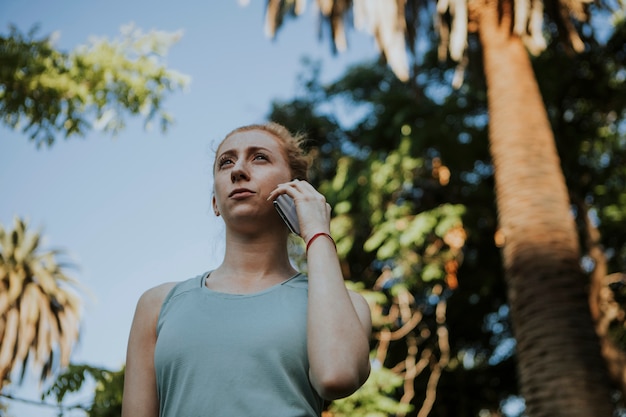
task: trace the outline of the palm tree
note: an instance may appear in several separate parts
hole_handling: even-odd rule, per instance
[[[78,283],[65,274],[62,265],[57,262],[58,251],[41,252],[39,245],[41,240],[40,233],[28,232],[26,221],[16,217],[12,231],[0,225],[0,388],[10,383],[12,372],[21,369],[21,378],[23,378],[28,365],[40,372],[40,380],[44,381],[58,364],[62,367],[68,366],[72,348],[78,337],[80,310],[80,302],[78,296],[70,289]]]
[[[610,398],[611,387],[587,303],[584,274],[579,265],[580,253],[576,228],[553,134],[531,64],[528,52],[537,53],[547,46],[542,33],[544,14],[554,23],[567,46],[578,52],[585,47],[570,19],[586,20],[589,16],[587,0],[571,0],[438,0],[435,4],[417,0],[317,0],[320,11],[331,32],[334,47],[340,50],[346,47],[344,23],[351,10],[355,27],[368,30],[375,38],[383,56],[400,79],[407,80],[411,77],[406,49],[413,51],[421,11],[436,10],[435,25],[440,34],[442,57],[450,56],[463,69],[468,57],[468,34],[476,33],[481,50],[488,97],[490,150],[494,167],[499,224],[498,240],[501,244],[513,326],[517,342],[517,354],[520,388],[526,402],[526,413],[532,417],[611,416],[613,409]],[[268,0],[266,12],[266,33],[273,37],[285,17],[291,13],[298,14],[303,10],[304,0]]]

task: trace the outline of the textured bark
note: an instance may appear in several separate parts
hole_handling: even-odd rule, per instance
[[[625,313],[623,308],[615,299],[610,285],[616,283],[626,283],[626,274],[616,273],[608,275],[607,259],[600,241],[600,232],[590,219],[588,215],[588,208],[584,203],[579,201],[576,206],[585,216],[585,225],[588,255],[594,261],[595,267],[590,278],[589,303],[591,315],[595,325],[595,329],[600,341],[602,355],[607,365],[608,372],[615,385],[619,387],[624,397],[626,397],[626,354],[613,340],[609,332],[610,326],[614,323],[618,323],[623,326]]]
[[[474,10],[484,57],[484,65],[488,91],[490,149],[495,169],[496,191],[500,229],[506,239],[503,248],[504,266],[513,326],[516,339],[520,388],[526,402],[528,417],[608,417],[612,415],[609,380],[587,303],[584,276],[579,265],[580,253],[575,225],[570,209],[569,199],[552,133],[528,54],[520,38],[511,34],[511,4],[491,0],[477,0]]]

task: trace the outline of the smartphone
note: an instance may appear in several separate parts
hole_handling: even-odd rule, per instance
[[[285,194],[280,194],[273,202],[274,206],[283,220],[286,224],[291,232],[300,235],[299,221],[298,220],[295,204],[292,198]]]

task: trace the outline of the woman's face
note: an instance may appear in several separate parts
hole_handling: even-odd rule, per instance
[[[278,217],[274,211],[272,202],[267,200],[270,192],[274,190],[278,184],[287,182],[291,180],[290,168],[286,160],[279,141],[270,134],[261,130],[253,130],[234,133],[226,138],[218,148],[214,172],[214,190],[213,203],[214,209],[227,221],[233,219],[255,218],[271,212],[274,217]]]

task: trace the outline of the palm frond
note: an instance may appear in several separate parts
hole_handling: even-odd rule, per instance
[[[430,1],[419,0],[317,0],[317,4],[322,20],[322,25],[328,25],[331,33],[331,43],[333,50],[341,52],[347,48],[346,25],[347,19],[352,11],[354,27],[371,35],[380,51],[397,77],[404,81],[409,80],[409,55],[415,53],[414,45],[420,10],[426,10]],[[558,29],[561,37],[570,48],[578,52],[584,50],[584,44],[574,24],[574,20],[585,22],[589,17],[589,6],[594,0],[498,0],[501,4],[508,3],[512,4],[514,19],[510,30],[523,40],[530,53],[537,55],[546,48],[547,42],[544,36],[544,16],[548,16]],[[459,64],[455,80],[459,79],[458,75],[464,71],[467,61],[468,34],[476,30],[476,23],[472,17],[474,11],[480,12],[481,3],[464,0],[432,0],[436,5],[436,12],[434,18],[434,27],[439,36],[439,60],[451,59]],[[274,38],[285,17],[289,12],[295,15],[301,14],[305,7],[305,0],[267,0],[265,29],[267,36]]]
[[[9,382],[12,371],[21,367],[23,376],[28,365],[41,370],[42,381],[51,374],[57,353],[59,358],[58,363],[62,366],[68,366],[72,348],[78,338],[78,334],[81,305],[80,298],[75,291],[78,282],[64,273],[65,264],[57,263],[61,251],[50,251],[44,252],[40,250],[41,236],[39,232],[29,232],[27,222],[20,218],[15,218],[12,231],[0,225],[0,339],[2,343],[0,350],[0,382],[4,384]]]
[[[278,29],[283,23],[285,16],[291,14],[298,16],[303,13],[306,7],[306,0],[267,0],[264,31],[266,35],[270,38],[274,37]]]
[[[8,375],[14,364],[15,343],[17,338],[19,319],[19,311],[15,308],[10,308],[3,318],[4,324],[4,332],[2,336],[0,350],[0,373],[2,384],[3,386],[8,377]]]
[[[354,0],[354,24],[356,29],[366,32],[373,36],[377,46],[398,78],[405,82],[409,77],[409,69],[408,58],[405,39],[406,33],[406,21],[404,11],[404,1],[394,0],[383,1],[369,0]]]

